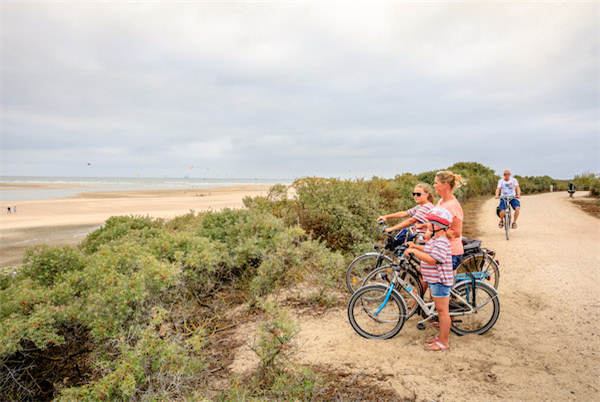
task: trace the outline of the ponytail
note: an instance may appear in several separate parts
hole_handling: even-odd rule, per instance
[[[462,178],[462,176],[458,174],[455,174],[450,171],[441,171],[436,174],[436,176],[440,182],[449,184],[452,191],[453,191],[462,186],[467,184],[466,180]]]

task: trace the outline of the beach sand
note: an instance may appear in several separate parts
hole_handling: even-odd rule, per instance
[[[243,197],[250,196],[266,195],[270,186],[243,185],[233,187],[204,189],[84,193],[74,197],[62,199],[10,202],[0,202],[0,269],[21,264],[26,248],[34,244],[45,243],[53,246],[80,243],[87,234],[100,227],[111,216],[128,215],[138,215],[168,219],[194,211],[220,210],[226,208],[241,208]],[[29,189],[29,185],[11,185],[11,189]],[[7,214],[7,209],[10,205],[12,210],[16,204],[18,213]]]

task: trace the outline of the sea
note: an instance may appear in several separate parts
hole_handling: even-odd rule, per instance
[[[190,189],[204,189],[253,185],[264,185],[271,186],[277,184],[291,184],[294,180],[286,179],[240,179],[230,178],[226,179],[214,178],[141,178],[137,177],[133,178],[73,177],[31,177],[1,176],[0,182],[4,186],[20,184],[68,186],[70,188],[42,189],[34,186],[30,189],[18,190],[8,190],[0,189],[0,202],[13,202],[34,200],[55,199],[72,197],[81,193],[90,192],[123,191]]]

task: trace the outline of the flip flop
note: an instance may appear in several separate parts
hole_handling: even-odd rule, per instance
[[[504,224],[502,220],[501,222],[499,222],[498,226],[499,228],[503,228],[504,226]]]
[[[426,346],[425,347],[426,350],[431,351],[445,351],[449,350],[450,346],[446,346],[441,343],[436,341],[435,343],[429,344]],[[438,348],[433,348],[431,347],[435,346]]]
[[[427,344],[431,344],[436,342],[439,341],[439,337],[438,336],[434,336],[432,337],[431,337],[427,339],[426,339],[425,343]]]
[[[512,229],[516,229],[517,227],[517,226],[516,222],[513,222],[511,226]]]

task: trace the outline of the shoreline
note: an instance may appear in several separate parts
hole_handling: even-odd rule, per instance
[[[0,268],[12,267],[21,263],[27,247],[37,244],[48,244],[54,246],[79,244],[89,233],[101,226],[110,216],[137,215],[168,219],[191,212],[216,211],[228,208],[243,208],[243,197],[265,195],[272,186],[262,185],[241,185],[230,187],[222,187],[206,189],[158,190],[95,192],[82,193],[76,196],[67,198],[13,202],[0,202]],[[17,213],[7,214],[7,208],[17,205]]]

